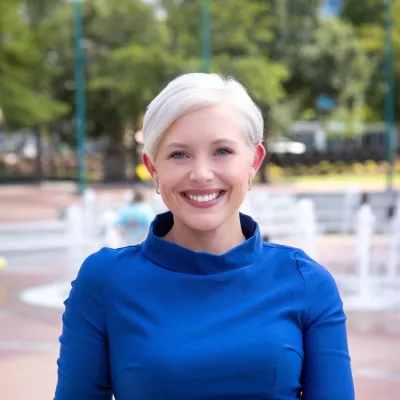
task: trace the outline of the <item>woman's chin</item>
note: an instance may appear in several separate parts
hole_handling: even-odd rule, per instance
[[[196,216],[190,215],[186,217],[180,218],[183,223],[190,229],[194,231],[204,232],[217,230],[216,229],[224,222],[216,215],[209,214],[205,213],[200,216]]]

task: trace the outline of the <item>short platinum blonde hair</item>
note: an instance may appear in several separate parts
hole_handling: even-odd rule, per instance
[[[191,112],[204,107],[223,104],[228,104],[234,107],[241,117],[242,129],[248,140],[249,145],[253,147],[263,141],[264,123],[261,111],[252,100],[243,86],[233,78],[215,74],[195,73],[190,73],[178,77],[169,83],[153,100],[147,108],[143,122],[143,139],[144,143],[143,152],[147,154],[151,160],[155,160],[158,145],[165,133],[176,120]]]

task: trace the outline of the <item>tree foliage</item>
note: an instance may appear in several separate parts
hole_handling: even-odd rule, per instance
[[[342,11],[341,17],[356,27],[356,31],[358,39],[368,55],[368,61],[372,68],[372,77],[367,88],[366,95],[366,101],[372,110],[376,111],[373,116],[374,119],[384,119],[384,100],[387,87],[386,76],[385,54],[388,44],[385,28],[388,17],[387,9],[385,6],[386,2],[379,0],[368,0],[361,2],[354,0],[347,0]],[[393,64],[396,87],[400,81],[400,0],[392,0],[392,36],[393,43],[394,65]],[[395,112],[398,120],[400,117],[400,93],[397,89],[395,92],[396,102]]]
[[[30,25],[30,17],[27,8],[23,8],[21,2],[14,0],[5,0],[1,2],[0,23],[0,105],[7,125],[11,127],[29,127],[54,121],[67,112],[68,106],[53,97],[51,91],[50,79],[51,73],[46,62],[45,45],[45,41],[48,37],[49,32],[45,33],[47,26],[39,22],[37,26]],[[22,20],[21,13],[25,16]],[[34,26],[37,30],[33,30]]]
[[[322,18],[318,10],[323,0],[211,0],[211,72],[234,76],[245,86],[264,112],[268,134],[272,136],[284,133],[290,123],[315,109],[317,97],[323,93],[336,99],[339,106],[330,118],[356,118],[382,119],[385,87],[384,61],[385,13],[382,0],[346,0],[340,18]],[[83,4],[84,32],[83,44],[86,57],[87,132],[89,137],[107,139],[107,173],[110,178],[122,178],[126,173],[126,167],[137,154],[133,135],[141,126],[142,115],[147,105],[167,82],[182,73],[201,70],[202,0],[85,0]],[[63,139],[74,145],[75,65],[72,4],[61,0],[2,0],[0,4],[0,106],[9,127],[51,126]],[[396,81],[400,76],[400,0],[393,0],[394,8],[393,32]],[[400,115],[400,91],[397,91],[397,115]]]

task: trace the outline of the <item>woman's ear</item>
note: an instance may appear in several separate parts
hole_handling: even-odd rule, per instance
[[[154,181],[157,181],[157,173],[154,165],[147,154],[145,152],[142,156],[142,161],[149,173]]]
[[[260,143],[258,143],[255,148],[254,156],[253,160],[252,169],[252,174],[251,178],[253,179],[257,173],[265,157],[266,153],[265,147]]]

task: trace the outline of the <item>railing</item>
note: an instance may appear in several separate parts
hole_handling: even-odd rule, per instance
[[[36,181],[40,178],[38,172],[37,163],[36,159],[13,155],[4,155],[0,154],[0,182]],[[76,156],[62,155],[57,155],[42,157],[41,170],[42,168],[42,179],[47,180],[76,180],[78,175]],[[91,155],[86,159],[87,167],[87,180],[93,182],[101,182],[103,179],[103,169],[104,161],[102,156],[98,155]]]
[[[270,159],[271,163],[279,167],[286,168],[296,167],[300,165],[305,166],[316,166],[325,161],[332,163],[343,163],[347,164],[362,163],[369,161],[384,162],[384,152],[380,150],[372,150],[345,148],[337,150],[330,150],[326,151],[310,150],[303,154],[292,154],[288,153],[280,154],[272,154]],[[0,154],[0,183],[27,181],[37,181],[39,178],[36,159],[10,155],[4,155]],[[77,163],[75,155],[62,155],[58,154],[51,156],[44,156],[42,159],[42,179],[47,180],[69,180],[73,181],[77,180]],[[90,182],[104,182],[104,172],[107,160],[103,155],[89,155],[86,161],[87,165],[87,180]],[[120,168],[125,168],[122,164]]]
[[[292,154],[288,153],[280,154],[271,154],[271,162],[282,167],[291,167],[297,164],[312,165],[316,165],[323,161],[336,162],[354,163],[358,162],[362,163],[370,160],[375,162],[384,161],[384,152],[379,150],[360,150],[342,148],[337,150],[317,151],[319,150],[310,150],[302,154]]]

